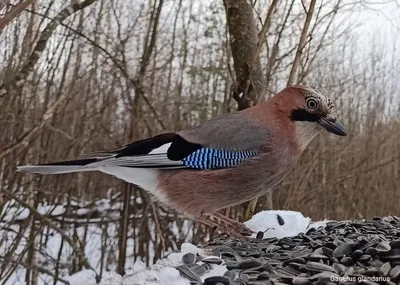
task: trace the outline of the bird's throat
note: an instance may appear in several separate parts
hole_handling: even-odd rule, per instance
[[[296,140],[301,151],[303,151],[316,135],[317,135],[322,131],[321,127],[317,124],[313,122],[303,121],[296,121],[294,122],[295,126]]]

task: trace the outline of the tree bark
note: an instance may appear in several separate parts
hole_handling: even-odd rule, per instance
[[[306,17],[297,49],[290,73],[287,84],[287,86],[290,86],[296,84],[298,80],[298,70],[300,63],[302,52],[304,48],[307,43],[306,39],[307,37],[309,28],[314,11],[316,3],[316,0],[311,0],[309,8]]]
[[[226,12],[228,29],[230,34],[230,43],[232,55],[234,63],[235,79],[233,98],[237,101],[239,111],[257,104],[261,101],[264,91],[264,77],[262,71],[259,54],[257,25],[253,13],[253,8],[250,2],[246,0],[225,0],[224,3]]]
[[[230,43],[236,77],[235,88],[232,95],[238,104],[238,110],[242,110],[262,102],[265,89],[265,78],[262,71],[260,59],[260,51],[269,30],[272,16],[278,2],[277,0],[273,0],[269,8],[261,31],[259,35],[258,34],[256,22],[253,13],[253,8],[250,2],[246,0],[224,0],[227,18],[227,23],[231,39]],[[244,219],[250,219],[254,212],[257,204],[257,198],[250,201],[247,207]],[[268,198],[272,209],[272,195],[270,194]],[[229,209],[225,212],[229,216]]]

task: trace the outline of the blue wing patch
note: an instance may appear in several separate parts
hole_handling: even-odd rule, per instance
[[[257,155],[258,153],[254,151],[241,151],[223,150],[208,148],[201,148],[187,156],[182,161],[184,165],[190,168],[201,169],[214,169],[227,168],[235,166],[243,162],[248,159]]]

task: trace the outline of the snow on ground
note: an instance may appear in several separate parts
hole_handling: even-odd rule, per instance
[[[206,255],[194,245],[188,243],[184,243],[179,252],[174,252],[167,254],[166,258],[160,259],[156,263],[147,268],[143,262],[139,260],[134,263],[131,257],[127,259],[127,275],[121,276],[114,272],[114,268],[110,267],[106,268],[107,272],[103,273],[102,279],[99,285],[190,285],[189,281],[185,278],[181,277],[176,267],[182,264],[182,256],[186,253],[192,253],[202,255]],[[273,237],[281,238],[290,236],[294,236],[300,233],[305,233],[309,228],[316,227],[325,226],[327,221],[311,223],[310,218],[304,217],[301,213],[293,211],[263,211],[253,216],[250,220],[245,223],[249,228],[256,232],[264,231],[264,238]],[[99,259],[102,253],[100,245],[101,241],[98,228],[93,228],[89,227],[91,234],[89,239],[86,244],[85,253],[92,265],[98,270],[99,263]],[[89,270],[83,270],[68,277],[68,271],[64,270],[63,279],[68,280],[71,285],[92,285],[96,284],[96,272]],[[45,249],[47,255],[56,258],[60,244],[59,235],[50,236]],[[7,284],[25,284],[25,270],[23,268],[17,270]],[[223,265],[216,265],[202,277],[202,282],[206,278],[217,275],[223,275],[227,268]],[[13,233],[2,231],[0,226],[0,234],[5,234],[9,236],[8,242],[0,246],[0,256],[7,247],[12,245]],[[27,213],[24,210],[12,212],[12,218],[6,216],[3,222],[13,219],[24,217]],[[116,230],[115,225],[109,224],[110,235],[115,234]],[[65,247],[65,258],[69,257],[71,248]],[[107,246],[105,254],[111,254],[115,249]],[[50,284],[51,280],[46,278],[46,280],[39,280],[41,284]],[[102,203],[103,208],[106,209],[110,207],[107,203]],[[57,214],[62,209],[53,208]],[[41,211],[46,212],[47,207],[43,207]],[[18,256],[19,252],[17,249],[16,253]]]
[[[184,243],[181,248],[181,252],[173,252],[167,255],[167,257],[159,260],[153,265],[148,268],[143,267],[129,276],[125,276],[123,284],[136,285],[157,285],[155,284],[168,285],[172,284],[181,285],[190,285],[189,280],[186,279],[180,276],[179,272],[174,267],[182,264],[181,260],[184,254],[189,253],[197,254],[199,251],[197,247],[193,245],[188,243]]]
[[[65,279],[70,282],[71,285],[77,284],[96,285],[97,285],[96,278],[96,274],[94,271],[90,270],[83,270],[72,275]]]
[[[182,277],[181,278],[179,271],[174,268],[182,264],[182,256],[187,253],[190,253],[202,255],[201,250],[189,243],[183,243],[180,252],[173,252],[168,254],[167,257],[159,260],[153,265],[147,268],[142,261],[137,261],[134,266],[133,274],[127,275],[123,277],[113,272],[107,272],[105,277],[101,280],[100,285],[190,285],[190,281]],[[96,284],[95,274],[89,270],[83,270],[66,278],[70,283],[70,285],[92,285]],[[225,265],[213,265],[211,270],[201,277],[203,282],[207,277],[223,275],[227,270]]]
[[[202,255],[201,250],[189,243],[184,243],[178,253],[174,252],[169,254],[166,258],[158,260],[157,263],[148,268],[141,262],[136,262],[134,266],[133,274],[123,277],[117,274],[111,274],[103,279],[99,285],[190,285],[190,281],[180,276],[179,271],[174,268],[182,263],[182,256],[186,253],[192,253]],[[257,232],[261,231],[265,231],[263,238],[274,237],[280,238],[294,236],[300,233],[304,233],[309,229],[313,227],[317,228],[321,226],[325,226],[327,221],[313,222],[312,224],[311,219],[296,211],[263,211],[253,216],[250,220],[245,223],[249,228]],[[227,266],[223,265],[214,265],[213,269],[208,272],[202,277],[202,282],[206,278],[213,276],[219,276],[224,274]],[[76,274],[68,278],[72,278],[77,282],[67,279],[74,285],[95,284],[95,278],[93,274],[90,275],[91,280],[85,278],[85,283],[80,280],[74,278]],[[85,271],[88,276],[89,272]]]
[[[37,210],[41,215],[45,215],[53,217],[63,216],[65,219],[65,214],[68,207],[69,213],[75,219],[81,217],[86,220],[85,214],[86,215],[90,212],[95,212],[99,214],[107,214],[109,218],[110,213],[114,214],[117,219],[121,208],[121,202],[113,202],[116,196],[109,199],[102,199],[98,200],[93,203],[81,203],[74,201],[70,201],[69,205],[66,203],[56,205],[39,203]],[[26,208],[20,207],[19,203],[13,199],[11,199],[4,204],[3,209],[3,213],[0,213],[1,221],[3,223],[17,221],[22,221],[28,218],[30,210]],[[141,204],[140,197],[136,197],[136,203]]]
[[[84,244],[84,252],[90,265],[96,270],[97,274],[102,273],[103,280],[115,280],[113,272],[116,268],[118,252],[118,232],[121,203],[112,198],[105,199],[91,203],[84,203],[70,202],[69,207],[71,211],[66,215],[67,204],[52,205],[48,204],[39,204],[37,208],[38,212],[57,221],[70,221],[65,226],[65,230],[71,238],[77,236]],[[29,246],[30,228],[25,225],[25,221],[31,212],[13,200],[8,200],[0,209],[0,268],[3,262],[1,258],[13,251],[12,261],[17,260],[23,256],[22,260],[26,260],[26,250]],[[54,273],[58,266],[58,276],[65,281],[74,269],[71,261],[74,256],[74,251],[69,243],[65,242],[60,235],[53,229],[45,226],[37,236],[37,257],[36,261],[40,267]],[[26,272],[24,264],[15,267],[13,263],[9,263],[6,269],[1,268],[0,284],[15,285],[26,284]],[[140,231],[136,228],[130,227],[128,231],[126,264],[125,265],[125,272],[129,274],[138,270],[139,263],[135,263],[135,250],[138,251],[138,246],[134,246]],[[189,220],[179,221],[173,221],[168,217],[172,235],[190,240],[192,235],[191,230],[193,222]],[[54,284],[53,277],[43,273],[38,275],[38,285]],[[77,276],[75,280],[92,280],[95,272],[87,270]],[[99,214],[94,218],[87,216],[79,216],[80,210],[92,212]],[[153,260],[155,252],[149,243],[148,260]],[[150,220],[146,222],[151,231],[156,232],[156,225]],[[142,211],[135,214],[136,219],[143,219]],[[135,203],[139,204],[142,202],[136,198]],[[96,222],[104,219],[108,223]],[[92,284],[86,281],[82,284]],[[150,239],[155,240],[154,234]],[[172,249],[178,249],[177,245]],[[105,275],[105,271],[111,272]],[[57,284],[63,284],[60,280]],[[114,281],[105,284],[113,284]]]

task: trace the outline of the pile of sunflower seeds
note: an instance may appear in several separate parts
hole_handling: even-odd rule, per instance
[[[262,239],[262,233],[259,233],[258,238],[247,238],[243,240],[232,239],[225,236],[219,236],[206,244],[202,245],[202,249],[215,256],[202,258],[189,253],[182,257],[183,264],[177,268],[182,276],[190,280],[190,284],[203,285],[253,285],[286,284],[304,285],[309,284],[400,284],[400,217],[386,217],[369,220],[342,222],[328,222],[325,228],[310,229],[307,233],[288,238],[279,239],[273,238]],[[216,264],[226,266],[228,270],[223,276],[216,276],[207,278],[202,282],[201,277]]]

